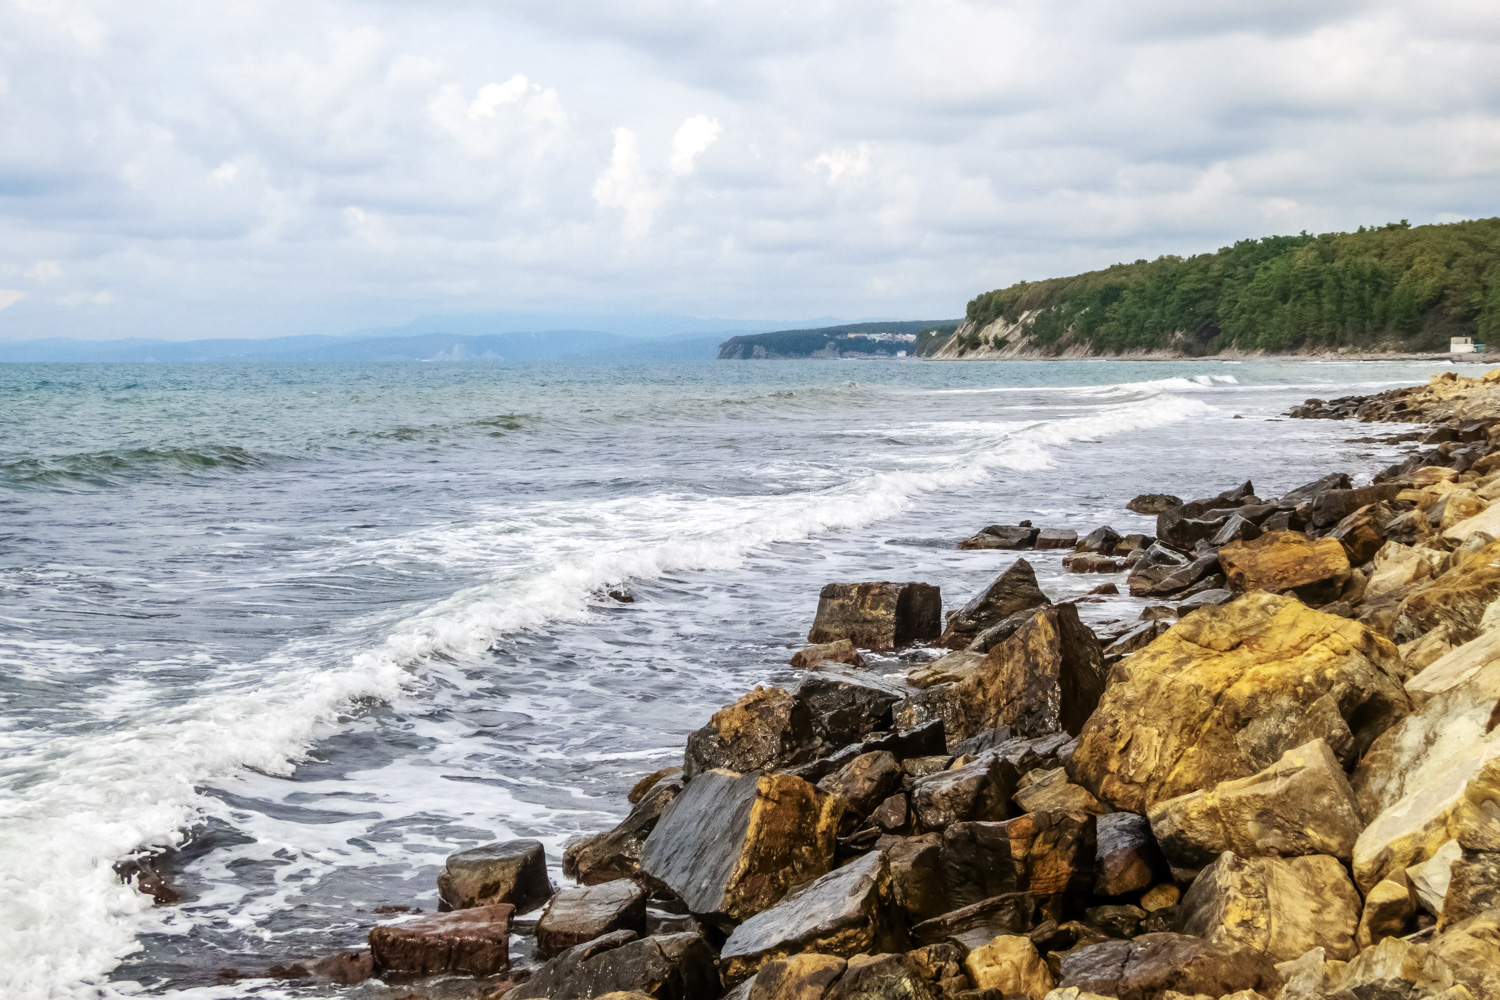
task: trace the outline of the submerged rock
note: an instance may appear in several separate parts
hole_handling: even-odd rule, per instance
[[[822,792],[800,778],[783,774],[737,774],[716,769],[696,776],[665,812],[641,849],[641,869],[673,890],[695,916],[719,923],[744,920],[779,901],[788,888],[826,873],[831,865],[843,800]]]
[[[849,639],[841,639],[831,642],[807,646],[793,655],[790,662],[793,667],[806,668],[820,662],[836,662],[862,668],[866,666],[864,658]]]
[[[980,633],[1019,612],[1051,603],[1037,584],[1034,570],[1025,559],[1019,559],[993,581],[983,592],[972,599],[962,608],[952,614],[938,644],[955,650],[969,645]]]
[[[1132,512],[1145,515],[1158,515],[1170,509],[1181,506],[1184,502],[1178,497],[1167,494],[1140,494],[1127,503],[1126,509]]]
[[[509,903],[522,913],[534,908],[549,898],[553,890],[547,874],[544,847],[537,840],[513,840],[483,846],[456,853],[447,858],[445,869],[437,878],[441,910],[457,910],[498,903]]]
[[[503,972],[508,968],[510,923],[515,907],[507,902],[465,908],[460,910],[421,917],[398,924],[382,925],[370,930],[369,945],[375,968],[380,971],[422,975],[453,973],[487,976]]]
[[[941,596],[938,588],[924,583],[880,583],[837,583],[825,585],[821,590],[815,621],[808,638],[808,643],[821,644],[846,639],[858,647],[878,651],[889,651],[919,642],[931,642],[941,631]]]
[[[974,535],[959,542],[957,548],[961,550],[1018,550],[1031,548],[1039,534],[1039,530],[1027,524],[1019,526],[990,525]]]
[[[1149,646],[1116,664],[1114,678],[1082,732],[1070,767],[1075,780],[1113,807],[1143,814],[1160,801],[1253,774],[1275,763],[1288,750],[1321,737],[1347,762],[1408,711],[1409,702],[1400,685],[1402,666],[1395,646],[1357,623],[1311,610],[1293,598],[1251,592],[1226,605],[1199,609]]]

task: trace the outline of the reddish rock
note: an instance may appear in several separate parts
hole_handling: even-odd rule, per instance
[[[516,907],[502,903],[425,916],[398,924],[378,926],[369,933],[369,943],[374,965],[379,971],[427,975],[445,972],[487,976],[504,972],[510,963],[508,947],[511,919]]]

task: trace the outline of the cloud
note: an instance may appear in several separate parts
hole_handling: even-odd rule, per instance
[[[489,83],[480,88],[475,99],[468,108],[469,118],[493,117],[497,108],[502,105],[517,103],[533,87],[523,74],[516,74],[504,84]]]
[[[715,142],[724,129],[717,120],[704,115],[695,115],[685,120],[673,136],[669,167],[673,173],[684,176],[692,173],[694,159]]]
[[[0,289],[0,310],[4,310],[15,304],[26,297],[26,292],[20,290],[6,289]]]
[[[642,166],[637,136],[629,129],[620,126],[614,130],[614,145],[609,164],[599,175],[592,189],[593,198],[601,207],[622,209],[622,232],[625,240],[636,240],[646,235],[662,199],[660,192],[653,188]]]
[[[41,283],[48,282],[60,276],[62,272],[61,262],[56,260],[38,260],[29,268],[25,271],[25,275],[35,281]]]
[[[864,176],[870,171],[871,151],[868,143],[859,143],[856,147],[849,149],[833,149],[819,154],[809,166],[826,170],[828,183],[834,184],[846,177],[851,178]]]

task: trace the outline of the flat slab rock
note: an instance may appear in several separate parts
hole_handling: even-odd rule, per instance
[[[510,923],[516,908],[507,902],[426,916],[396,924],[382,925],[370,930],[369,943],[375,967],[379,971],[426,975],[448,972],[484,976],[502,973],[508,968]]]
[[[1061,954],[1059,985],[1125,1000],[1152,1000],[1167,990],[1218,997],[1252,988],[1273,997],[1282,982],[1273,965],[1262,956],[1243,954],[1187,935],[1171,933],[1149,933],[1130,940],[1108,941]]]
[[[549,957],[613,931],[631,930],[644,935],[646,928],[646,892],[632,881],[622,879],[597,885],[564,888],[553,896],[537,921],[536,936],[539,955]]]

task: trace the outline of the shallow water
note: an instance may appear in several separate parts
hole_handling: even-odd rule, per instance
[[[0,365],[0,937],[0,993],[8,997],[405,995],[377,983],[345,988],[266,978],[267,971],[360,945],[381,906],[435,907],[435,873],[451,851],[516,835],[542,839],[554,863],[568,837],[613,825],[636,776],[678,760],[685,735],[753,684],[785,681],[825,581],[915,578],[942,586],[946,607],[958,606],[1015,558],[1002,552],[956,552],[953,542],[992,522],[1151,531],[1124,503],[1139,491],[1204,496],[1251,478],[1267,496],[1339,468],[1365,477],[1396,457],[1392,427],[1280,419],[1293,402],[1426,380],[1430,363],[987,363],[767,362],[638,365]],[[163,866],[185,901],[160,908],[114,874],[113,863],[139,849],[181,847]],[[1073,597],[1111,578],[1062,574],[1059,552],[1028,555],[1053,598]],[[1122,598],[1082,606],[1102,630],[1135,618],[1140,603]],[[638,601],[622,605],[602,593],[626,585]]]

